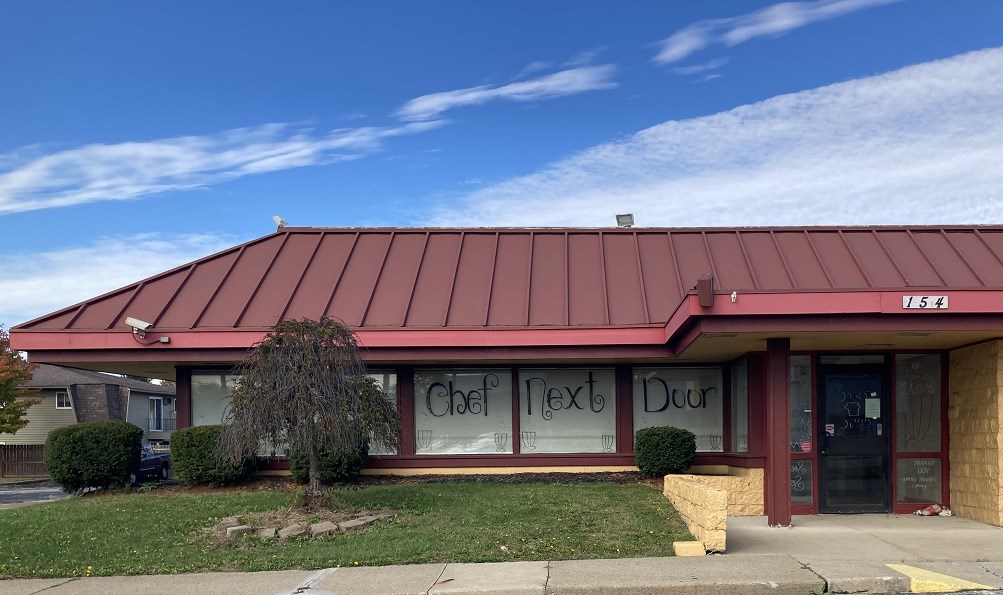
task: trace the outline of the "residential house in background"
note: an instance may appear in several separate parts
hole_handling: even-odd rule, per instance
[[[38,390],[39,403],[29,408],[27,414],[28,425],[14,434],[0,433],[0,444],[43,444],[51,430],[77,423],[105,420],[126,420],[142,428],[146,439],[152,443],[167,442],[175,428],[175,388],[110,374],[43,364],[39,364],[26,387]]]

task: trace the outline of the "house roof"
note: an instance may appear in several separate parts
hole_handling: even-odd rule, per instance
[[[139,391],[157,394],[174,395],[176,389],[172,386],[163,386],[119,376],[103,373],[45,364],[38,364],[34,371],[32,379],[24,385],[29,388],[62,388],[80,384],[107,384],[127,387],[134,391]]]
[[[266,330],[285,318],[332,316],[358,329],[578,328],[664,326],[702,275],[713,275],[716,292],[765,293],[832,292],[883,290],[978,290],[1003,288],[1003,226],[954,227],[742,228],[671,229],[663,228],[598,229],[562,228],[503,229],[483,228],[287,228],[14,327],[17,333],[40,331],[128,331],[126,316],[152,322],[157,330]]]

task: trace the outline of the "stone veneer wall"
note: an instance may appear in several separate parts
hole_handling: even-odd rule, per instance
[[[77,414],[77,421],[81,423],[104,420],[125,420],[125,388],[116,385],[100,384],[87,385],[78,384],[71,387],[73,401]]]
[[[951,507],[956,515],[996,525],[1003,525],[1003,432],[1003,402],[1003,341],[994,341],[958,349],[950,353],[949,382],[950,481]]]
[[[705,550],[723,552],[726,546],[726,531],[728,507],[728,495],[725,490],[716,488],[694,480],[698,476],[688,475],[666,475],[664,479],[663,494],[670,500],[685,522],[689,531],[702,542]]]
[[[727,492],[727,516],[760,516],[764,514],[764,469],[758,468],[728,467],[725,474],[705,474],[699,473],[685,476],[695,481]]]

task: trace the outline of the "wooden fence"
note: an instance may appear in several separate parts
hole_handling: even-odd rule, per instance
[[[47,475],[43,459],[44,445],[0,445],[0,477],[14,477],[43,476]]]

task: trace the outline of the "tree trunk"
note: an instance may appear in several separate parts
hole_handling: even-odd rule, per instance
[[[319,458],[315,447],[312,444],[309,449],[309,475],[308,488],[309,496],[314,499],[322,495],[320,487],[320,469]]]

